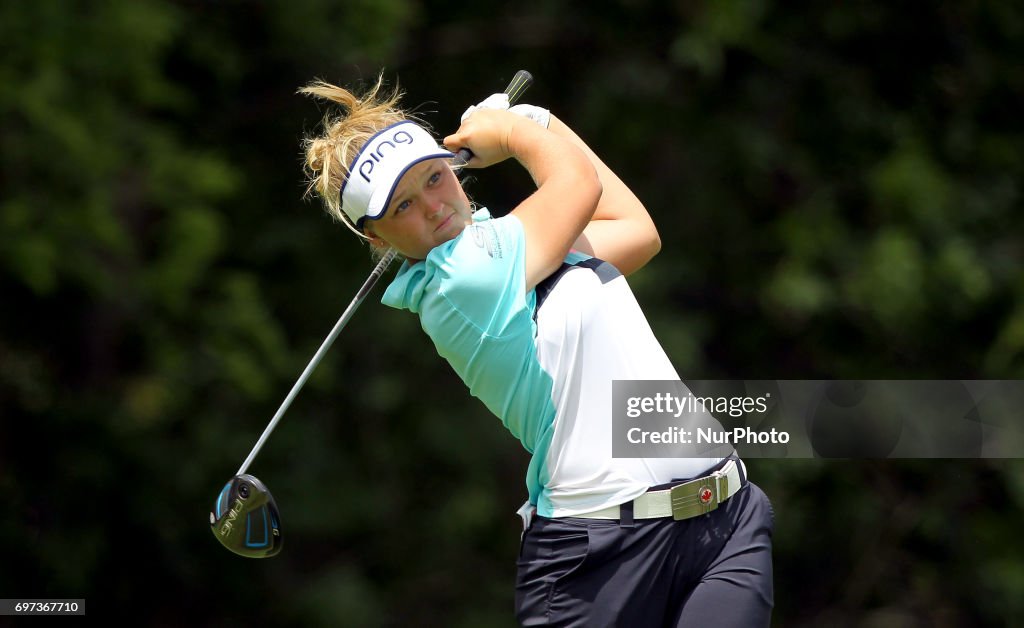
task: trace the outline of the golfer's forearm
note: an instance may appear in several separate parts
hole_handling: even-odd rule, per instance
[[[641,219],[653,225],[645,207],[632,191],[575,132],[552,114],[549,130],[578,146],[587,156],[596,169],[603,188],[603,195],[594,216],[593,220]]]
[[[590,221],[572,248],[608,262],[615,266],[623,275],[630,275],[645,266],[660,250],[661,243],[656,233],[652,236],[652,230],[633,221],[613,220]]]
[[[513,127],[508,139],[510,152],[530,173],[539,188],[512,211],[522,222],[526,233],[526,289],[530,289],[560,266],[565,256],[583,231],[589,225],[601,195],[601,183],[593,165],[581,149],[567,138],[558,136],[529,121],[524,120]]]
[[[582,149],[596,169],[603,190],[602,195],[591,221],[573,247],[610,262],[626,275],[642,267],[660,251],[661,243],[657,229],[646,208],[627,185],[593,152],[582,139],[565,124],[552,115],[549,130],[571,142]]]

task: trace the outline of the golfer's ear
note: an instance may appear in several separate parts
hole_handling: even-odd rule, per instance
[[[365,226],[363,230],[364,235],[369,239],[371,244],[375,246],[380,246],[384,244],[383,239],[376,235],[372,229],[368,226]]]

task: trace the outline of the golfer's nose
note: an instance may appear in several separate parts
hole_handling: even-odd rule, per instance
[[[425,201],[426,211],[428,218],[434,218],[441,214],[444,206],[444,202],[440,195],[428,195]]]

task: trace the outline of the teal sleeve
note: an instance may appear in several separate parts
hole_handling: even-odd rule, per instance
[[[441,331],[456,332],[455,327],[468,323],[479,333],[497,338],[510,331],[521,331],[516,323],[527,308],[525,289],[525,235],[521,224],[517,218],[508,216],[472,224],[449,246],[438,247],[428,255],[427,265],[437,267],[438,298],[421,312],[424,326]]]

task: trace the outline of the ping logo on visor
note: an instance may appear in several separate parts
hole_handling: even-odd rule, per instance
[[[365,219],[377,220],[383,216],[399,181],[406,171],[419,162],[436,158],[452,158],[453,154],[439,146],[430,133],[413,121],[403,121],[389,126],[378,132],[367,141],[350,165],[348,177],[341,189],[342,209],[357,227],[361,228]]]

